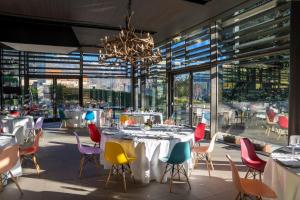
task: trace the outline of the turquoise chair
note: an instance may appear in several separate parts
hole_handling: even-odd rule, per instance
[[[180,181],[180,174],[184,175],[186,179],[189,186],[190,191],[191,190],[191,186],[189,180],[186,170],[184,168],[183,163],[191,158],[191,154],[190,143],[188,142],[178,142],[174,147],[169,157],[160,159],[161,161],[166,163],[167,164],[164,172],[161,178],[160,184],[163,180],[166,173],[171,171],[170,184],[169,191],[172,192],[172,189],[173,179],[177,174]]]
[[[87,121],[93,121],[95,118],[94,112],[92,111],[87,111],[84,119]]]

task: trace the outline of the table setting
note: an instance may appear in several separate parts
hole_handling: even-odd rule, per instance
[[[300,144],[293,145],[282,147],[272,152],[267,162],[264,172],[263,182],[269,186],[273,188],[278,196],[278,200],[293,200],[300,199]]]
[[[164,164],[159,161],[159,158],[167,157],[176,143],[187,141],[193,142],[194,137],[192,129],[182,126],[176,126],[156,125],[150,126],[141,125],[139,126],[131,126],[123,127],[121,126],[117,127],[103,128],[102,131],[100,149],[104,152],[106,142],[113,141],[120,143],[129,156],[133,156],[137,157],[136,161],[132,163],[131,167],[136,180],[144,184],[148,184],[152,180],[159,182],[162,174],[164,171]],[[105,160],[103,154],[100,157],[100,162],[104,167],[105,169],[109,169],[110,165]],[[190,159],[185,165],[186,170],[192,170],[192,162]],[[166,182],[166,178],[162,181]]]

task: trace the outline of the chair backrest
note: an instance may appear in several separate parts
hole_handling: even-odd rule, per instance
[[[94,120],[95,118],[94,112],[92,111],[87,111],[85,116],[85,120],[90,121],[90,120]]]
[[[278,123],[279,127],[283,129],[287,129],[288,127],[288,117],[282,115],[278,117]]]
[[[0,174],[1,174],[12,169],[16,164],[19,159],[19,145],[17,144],[13,145],[11,145],[0,149]]]
[[[111,163],[112,164],[124,164],[128,162],[128,158],[121,144],[114,142],[106,142],[105,147],[105,151],[104,156],[105,154],[105,159]]]
[[[241,148],[241,157],[243,161],[256,160],[258,159],[258,157],[255,151],[255,148],[252,142],[247,138],[242,138],[241,140],[240,138]]]
[[[129,118],[126,122],[126,124],[130,126],[131,125],[136,125],[137,123],[135,119],[133,118]]]
[[[167,162],[173,164],[180,164],[184,162],[189,159],[190,159],[191,155],[190,143],[188,142],[179,142],[177,143],[176,143],[172,150],[169,158]]]
[[[12,134],[13,136],[14,134],[17,143],[19,144],[23,144],[25,139],[25,133],[24,126],[19,126],[15,127],[15,128]]]
[[[212,138],[209,145],[207,152],[207,153],[211,153],[214,149],[216,138],[218,134],[216,133]]]
[[[196,128],[194,132],[195,143],[196,142],[203,140],[203,139],[205,135],[205,128],[206,124],[202,123],[199,123]]]
[[[291,135],[289,140],[289,144],[291,145],[300,144],[300,135]]]
[[[125,124],[125,123],[128,119],[128,115],[121,115],[120,118],[120,123],[121,125]]]
[[[21,114],[20,111],[11,111],[10,114],[12,117],[20,117]]]
[[[59,109],[59,115],[60,119],[65,119],[66,117],[64,111],[61,109]]]
[[[273,122],[275,118],[276,114],[272,109],[268,109],[270,110],[267,110],[266,115],[267,113],[267,119],[271,122]]]
[[[100,143],[101,138],[101,134],[99,130],[98,129],[95,124],[92,123],[88,125],[89,133],[90,137],[93,142]]]
[[[39,117],[36,122],[34,128],[34,129],[38,130],[36,129],[42,129],[43,123],[44,118],[43,117]]]
[[[232,176],[233,182],[235,186],[238,191],[239,192],[245,193],[244,192],[243,188],[241,184],[240,178],[237,167],[236,167],[234,162],[233,162],[231,158],[227,153],[226,157],[228,158],[231,168],[232,172]]]
[[[75,132],[72,133],[75,135],[77,143],[78,148],[79,152],[81,148],[81,144],[78,134]]]

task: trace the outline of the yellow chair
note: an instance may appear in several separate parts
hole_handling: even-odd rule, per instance
[[[121,115],[120,118],[120,123],[121,125],[125,124],[125,123],[128,119],[128,115]]]
[[[109,174],[107,178],[106,185],[104,186],[107,186],[111,176],[111,174],[120,175],[122,175],[123,179],[123,183],[124,191],[127,192],[126,183],[126,177],[125,179],[126,172],[130,173],[134,183],[135,183],[135,180],[132,171],[130,167],[130,163],[137,159],[134,157],[128,157],[122,146],[119,143],[115,142],[106,142],[105,147],[105,152],[104,154],[105,158],[108,162],[112,164]]]

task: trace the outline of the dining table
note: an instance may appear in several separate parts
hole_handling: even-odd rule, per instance
[[[16,141],[14,137],[10,136],[1,136],[0,134],[0,149],[7,147],[7,146],[16,144]],[[21,176],[22,174],[22,172],[21,163],[19,159],[15,166],[11,169],[12,174],[16,177]],[[3,185],[4,187],[7,183],[7,178],[11,177],[10,176],[8,172],[7,172],[3,174],[0,174],[0,192],[3,188]]]
[[[267,185],[274,190],[277,195],[277,200],[300,200],[300,146],[297,145],[293,147],[289,146],[282,147],[272,152],[268,160],[264,171],[263,182]]]
[[[138,158],[131,164],[133,174],[136,180],[144,184],[148,184],[152,180],[159,182],[165,168],[165,163],[161,162],[160,158],[168,157],[176,143],[188,141],[192,145],[194,141],[193,129],[184,126],[166,125],[155,125],[150,128],[148,128],[141,126],[133,126],[117,128],[103,128],[102,131],[100,147],[101,148],[100,163],[105,167],[103,168],[108,169],[112,166],[104,159],[105,143],[109,141],[119,142],[123,148],[128,155]],[[192,160],[191,159],[184,163],[184,168],[188,171],[192,170],[193,166]],[[167,182],[167,176],[165,176],[163,182]]]

